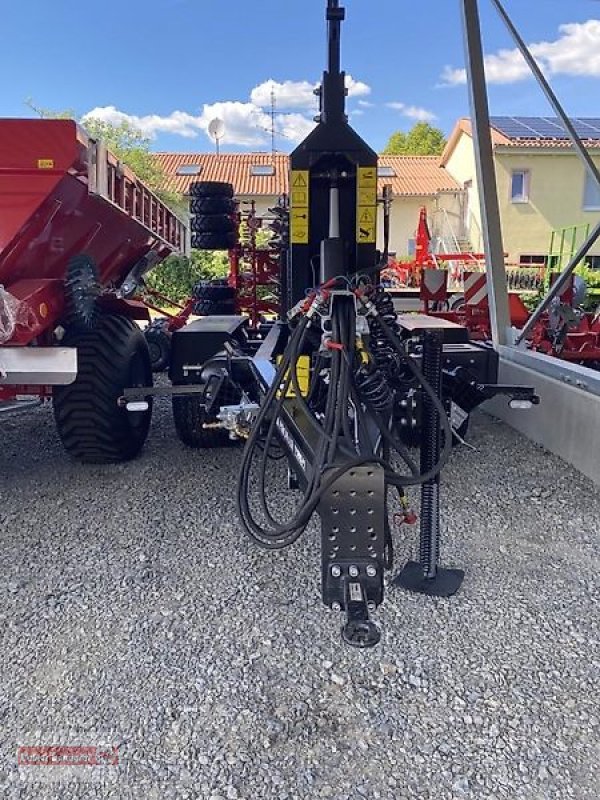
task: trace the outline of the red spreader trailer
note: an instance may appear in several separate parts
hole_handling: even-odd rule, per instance
[[[138,411],[128,411],[116,404],[125,386],[148,384],[152,377],[147,346],[136,320],[148,319],[148,309],[132,298],[143,274],[171,253],[186,251],[187,230],[183,222],[99,141],[92,140],[74,121],[1,119],[0,124],[0,402],[33,396],[52,399],[59,434],[67,450],[80,460],[100,463],[134,458],[144,443],[150,422],[151,404],[140,404]]]

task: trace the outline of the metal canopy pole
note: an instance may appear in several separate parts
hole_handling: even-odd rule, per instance
[[[560,119],[570,139],[577,154],[583,163],[586,170],[596,184],[600,187],[600,172],[584,145],[568,115],[541,70],[502,4],[501,0],[490,0],[493,4],[516,44],[526,62],[555,112]],[[516,339],[514,344],[519,344],[527,336],[555,298],[559,296],[576,268],[600,236],[600,223],[598,223],[577,252],[571,259]]]
[[[589,174],[600,188],[600,172],[583,143],[570,119],[528,48],[502,4],[499,0],[491,0],[525,60],[556,114],[560,119],[575,149]]]
[[[504,252],[492,145],[488,98],[485,80],[484,60],[478,4],[478,0],[461,0],[466,57],[466,65],[470,99],[470,104],[480,200],[489,300],[491,328],[493,341],[496,346],[512,343]]]

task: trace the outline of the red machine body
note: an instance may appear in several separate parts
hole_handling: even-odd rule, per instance
[[[383,273],[386,278],[399,281],[401,285],[411,287],[419,287],[421,283],[421,276],[424,269],[437,269],[440,262],[461,262],[474,264],[483,260],[485,255],[466,252],[462,253],[440,253],[432,254],[431,249],[431,234],[429,228],[426,208],[422,207],[420,211],[415,240],[415,257],[413,261],[407,262],[391,262]]]
[[[84,253],[95,262],[102,287],[118,287],[135,264],[151,254],[155,263],[185,245],[185,227],[169,208],[101,145],[90,139],[75,122],[68,120],[28,120],[0,119],[0,285],[28,306],[29,326],[18,328],[8,345],[25,345],[53,327],[60,318],[64,305],[63,282],[70,257]]]
[[[174,251],[185,249],[186,227],[170,209],[101,143],[90,138],[74,121],[2,119],[0,123],[0,285],[20,303],[19,321],[11,336],[2,346],[53,345],[53,332],[63,315],[65,306],[64,283],[69,263],[74,256],[85,254],[94,262],[103,291],[100,302],[106,309],[124,313],[133,318],[149,318],[144,304],[119,299],[116,292],[135,265],[154,265]],[[0,385],[0,399],[22,394],[48,395],[51,391],[45,386],[26,386]]]

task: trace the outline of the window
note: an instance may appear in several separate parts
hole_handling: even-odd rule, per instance
[[[585,262],[591,269],[600,270],[600,255],[595,255],[593,256],[588,256],[585,258]]]
[[[378,166],[378,177],[396,177],[396,173],[393,167],[389,166]]]
[[[600,210],[600,187],[590,174],[586,172],[585,177],[584,199],[583,204],[583,209],[587,211],[596,211]]]
[[[541,255],[535,255],[525,254],[519,256],[519,266],[530,266],[545,265],[547,260],[547,256]]]
[[[251,165],[250,172],[252,176],[273,176],[275,173],[275,167],[272,165]]]
[[[511,197],[512,203],[525,203],[529,202],[530,182],[530,171],[518,170],[512,172]]]
[[[176,169],[176,175],[181,176],[195,176],[200,174],[203,166],[196,164],[183,164]]]

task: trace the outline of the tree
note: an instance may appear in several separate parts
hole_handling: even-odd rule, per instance
[[[92,117],[78,118],[75,112],[71,109],[59,111],[38,107],[30,97],[25,104],[43,119],[73,119],[79,123],[93,139],[101,139],[118,159],[131,168],[139,179],[143,182],[177,213],[181,214],[187,211],[180,195],[167,189],[166,184],[166,176],[154,158],[150,150],[151,140],[127,121],[115,124]]]
[[[145,277],[148,285],[176,302],[182,302],[189,297],[195,284],[202,280],[208,280],[225,277],[228,272],[229,264],[227,254],[223,252],[212,252],[192,250],[189,257],[181,255],[172,255],[151,270]],[[157,305],[163,307],[163,303],[157,301]]]
[[[419,122],[407,133],[399,131],[392,134],[383,152],[390,155],[441,155],[446,144],[446,140],[442,131],[424,122]]]
[[[187,217],[187,203],[182,196],[166,188],[166,177],[150,151],[150,140],[138,129],[125,120],[117,125],[88,116],[79,120],[73,110],[58,111],[37,107],[30,98],[25,103],[43,119],[76,119],[93,139],[101,139],[115,156],[134,171],[139,178],[182,218]],[[148,285],[178,303],[189,297],[193,287],[198,281],[226,276],[228,269],[228,259],[225,253],[192,250],[190,256],[172,255],[144,276]]]

